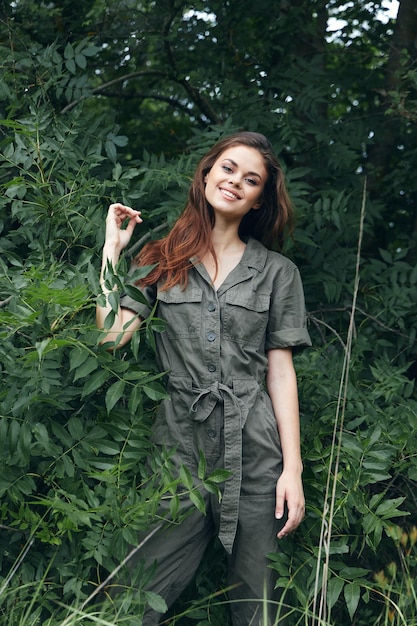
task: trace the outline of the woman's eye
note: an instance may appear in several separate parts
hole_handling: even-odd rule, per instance
[[[232,168],[228,167],[230,166],[224,165],[222,167],[227,173],[231,173],[232,172]]]
[[[253,179],[249,178],[246,178],[246,182],[247,182],[251,185],[256,185],[257,183],[257,181]]]

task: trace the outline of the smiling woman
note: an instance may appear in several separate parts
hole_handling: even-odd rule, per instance
[[[224,228],[231,219],[241,221],[242,217],[252,209],[258,209],[261,205],[261,199],[265,183],[268,176],[262,157],[256,149],[240,145],[232,147],[222,153],[204,179],[206,185],[205,196],[214,212],[215,220],[215,227],[219,227],[219,223],[222,219]]]
[[[153,427],[152,439],[157,446],[169,446],[174,474],[180,476],[184,465],[198,485],[200,454],[204,455],[208,471],[227,470],[228,477],[221,486],[222,498],[202,490],[205,514],[195,508],[187,492],[181,499],[182,509],[189,514],[181,525],[172,528],[166,504],[162,504],[157,519],[166,518],[169,532],[156,534],[142,549],[141,559],[158,566],[150,587],[171,605],[193,577],[210,539],[217,534],[228,555],[231,610],[233,626],[264,624],[264,599],[278,601],[273,570],[268,567],[267,554],[277,550],[276,540],[295,530],[303,519],[305,509],[302,481],[297,384],[292,359],[292,347],[311,345],[306,328],[303,291],[298,270],[290,260],[264,246],[263,242],[278,245],[291,215],[291,206],[285,190],[282,171],[265,136],[247,131],[225,138],[213,147],[199,163],[190,189],[188,204],[167,238],[148,244],[135,260],[136,266],[155,264],[155,269],[138,284],[149,305],[122,296],[113,326],[102,341],[115,340],[120,344],[126,343],[153,309],[167,328],[155,338],[160,371],[168,372],[167,389],[170,399],[162,403]],[[103,255],[103,275],[109,261],[115,266],[136,225],[142,222],[139,212],[120,204],[109,206]],[[111,305],[97,307],[97,322],[102,330]],[[149,609],[142,624],[152,626],[158,623],[158,613]],[[270,624],[275,622],[273,601],[268,607]],[[129,219],[127,229],[121,230],[123,219]],[[132,559],[131,568],[142,567]]]

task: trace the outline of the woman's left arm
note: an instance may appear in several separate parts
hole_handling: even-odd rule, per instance
[[[301,475],[303,468],[300,447],[300,432],[298,394],[296,375],[293,363],[291,347],[282,349],[272,349],[268,351],[268,369],[266,381],[277,422],[280,437],[283,456],[283,471],[276,484],[276,502],[275,515],[277,519],[283,518],[285,502],[288,510],[288,518],[285,524],[277,536],[281,538],[294,531],[303,519],[305,511],[305,502]]]

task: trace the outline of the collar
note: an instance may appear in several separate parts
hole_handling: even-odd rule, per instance
[[[266,263],[268,254],[268,250],[264,245],[254,238],[250,237],[247,242],[245,250],[240,263],[244,265],[249,268],[253,268],[260,272],[264,270]]]

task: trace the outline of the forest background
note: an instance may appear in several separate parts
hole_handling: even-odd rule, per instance
[[[148,433],[155,406],[165,393],[153,360],[153,334],[164,329],[151,317],[129,347],[114,354],[100,348],[93,320],[107,204],[116,198],[141,210],[145,221],[109,283],[124,287],[130,258],[142,243],[165,232],[181,211],[192,172],[200,155],[219,137],[242,128],[266,133],[280,157],[297,213],[297,226],[284,251],[299,265],[304,283],[313,348],[295,356],[300,392],[307,518],[294,536],[280,543],[270,562],[291,612],[288,624],[417,625],[417,526],[417,397],[416,393],[417,251],[417,13],[415,0],[399,0],[397,17],[388,14],[382,1],[249,0],[109,0],[40,2],[33,0],[0,2],[0,371],[0,623],[5,625],[138,624],[146,602],[163,610],[163,600],[147,592],[125,593],[110,601],[108,593],[119,565],[136,544],[136,533],[152,521],[160,498],[170,498],[172,514],[180,516],[179,493],[187,490],[201,509],[200,488],[215,491],[222,474],[207,476],[202,458],[199,485],[194,485],[185,469],[179,481],[169,475],[169,453],[155,456],[151,476],[144,463],[150,448]],[[228,625],[224,564],[214,542],[190,590],[167,616],[167,624]],[[146,582],[147,573],[138,571],[139,588]]]

